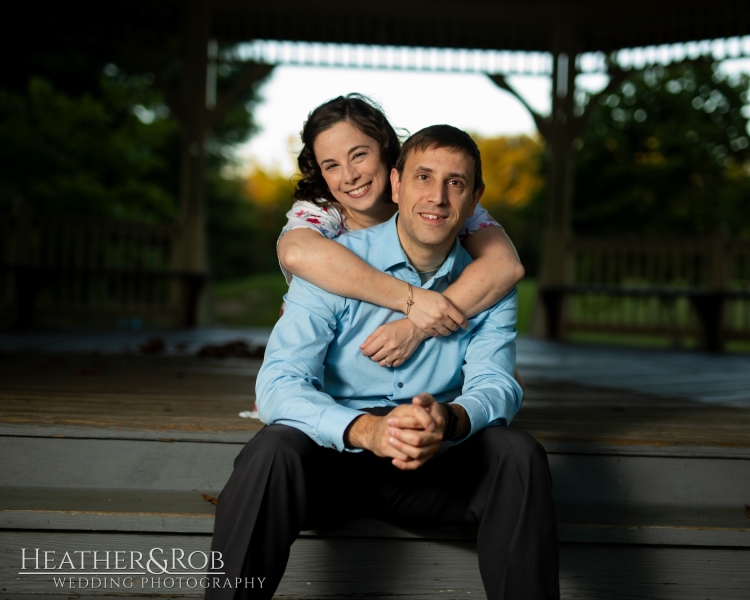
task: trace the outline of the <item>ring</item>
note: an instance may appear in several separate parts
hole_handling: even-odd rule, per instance
[[[392,367],[392,363],[387,362],[385,363],[386,367]]]

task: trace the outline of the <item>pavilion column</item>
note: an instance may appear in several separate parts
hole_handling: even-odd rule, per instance
[[[564,296],[558,288],[568,283],[571,276],[567,248],[572,234],[571,221],[574,176],[573,169],[573,143],[580,130],[580,118],[574,113],[575,105],[576,51],[569,37],[565,40],[561,24],[556,35],[552,81],[552,110],[545,133],[550,160],[547,182],[548,192],[545,224],[539,278],[538,297],[533,315],[532,334],[539,336],[543,335],[552,339],[560,339],[564,333],[562,329],[563,323]]]
[[[182,273],[182,306],[181,325],[191,327],[197,325],[199,320],[198,316],[206,294],[207,267],[205,217],[205,144],[208,128],[207,92],[208,74],[208,51],[211,32],[211,8],[208,0],[185,0],[183,4],[181,30],[181,67],[179,92],[181,109],[181,161],[179,195],[179,221],[181,234],[177,262]]]

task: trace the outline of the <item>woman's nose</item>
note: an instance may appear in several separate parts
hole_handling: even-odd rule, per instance
[[[350,183],[354,182],[359,178],[359,174],[358,170],[352,165],[346,165],[344,168],[344,176],[345,182]]]

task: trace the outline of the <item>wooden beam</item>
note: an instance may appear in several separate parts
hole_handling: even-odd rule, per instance
[[[236,103],[244,92],[254,84],[264,78],[273,70],[274,66],[252,62],[245,65],[241,74],[232,87],[219,97],[215,107],[209,110],[207,121],[209,128],[212,128],[221,122],[230,108]]]

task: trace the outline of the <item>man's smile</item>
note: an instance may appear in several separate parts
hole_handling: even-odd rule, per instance
[[[438,223],[445,221],[448,217],[444,215],[435,214],[435,213],[420,212],[419,215],[425,220]]]

